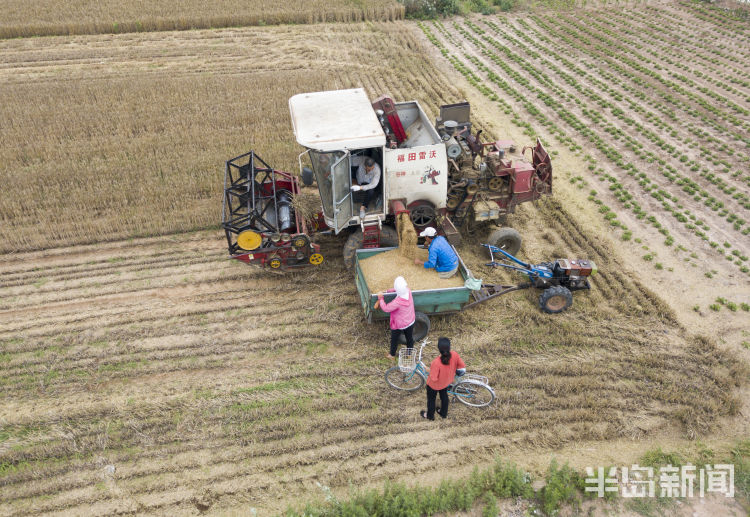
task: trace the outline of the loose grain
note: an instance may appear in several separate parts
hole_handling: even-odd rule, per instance
[[[440,279],[434,269],[426,269],[413,263],[416,257],[423,261],[427,259],[427,249],[415,248],[415,257],[411,259],[403,255],[396,249],[383,252],[361,260],[360,265],[368,286],[371,293],[382,292],[393,288],[393,282],[397,276],[403,276],[412,291],[431,289],[462,287],[465,281],[458,272],[454,277],[447,279]]]
[[[416,258],[417,244],[417,236],[408,213],[400,213],[398,219],[399,253],[412,261]]]

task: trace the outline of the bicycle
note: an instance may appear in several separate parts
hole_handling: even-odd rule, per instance
[[[400,348],[398,365],[385,371],[385,381],[394,388],[403,391],[416,391],[424,386],[429,375],[429,370],[421,361],[423,349],[430,342],[426,339],[422,341],[418,354],[414,348]],[[466,373],[448,387],[448,394],[469,407],[487,407],[495,400],[494,390],[489,386],[487,377],[475,374]]]

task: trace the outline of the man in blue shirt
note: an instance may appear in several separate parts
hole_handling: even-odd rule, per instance
[[[415,258],[415,264],[422,265],[426,269],[435,268],[438,274],[439,278],[449,278],[456,274],[458,267],[458,257],[445,237],[437,235],[436,229],[432,227],[428,227],[418,235],[425,238],[425,243],[428,247],[429,253],[427,262],[423,262]]]

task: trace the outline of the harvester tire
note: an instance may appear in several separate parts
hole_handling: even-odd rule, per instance
[[[572,305],[573,299],[571,291],[565,287],[561,286],[553,286],[544,290],[540,296],[539,301],[539,305],[544,312],[554,314],[562,312],[569,308]]]
[[[359,228],[349,235],[342,251],[344,263],[347,269],[351,270],[354,265],[356,249],[362,249],[363,243],[363,234],[361,228]],[[380,247],[395,247],[399,245],[398,236],[395,228],[383,225],[381,229],[380,234]]]
[[[498,229],[490,233],[487,239],[487,243],[502,249],[508,253],[515,256],[521,248],[522,238],[519,232],[512,228],[507,227]]]
[[[426,314],[417,311],[415,314],[415,321],[413,329],[413,339],[415,343],[422,340],[428,335],[430,328],[430,322],[429,318]],[[399,337],[398,342],[401,344],[406,344],[406,339],[403,333]]]

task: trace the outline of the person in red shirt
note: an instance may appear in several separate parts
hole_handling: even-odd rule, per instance
[[[426,383],[427,401],[427,411],[421,411],[420,416],[433,421],[436,408],[436,395],[440,393],[441,407],[437,412],[443,418],[447,418],[449,401],[448,392],[448,388],[454,381],[456,375],[461,376],[465,373],[465,365],[459,354],[451,350],[451,343],[449,339],[441,336],[438,340],[438,348],[440,355],[431,362],[429,376]]]

